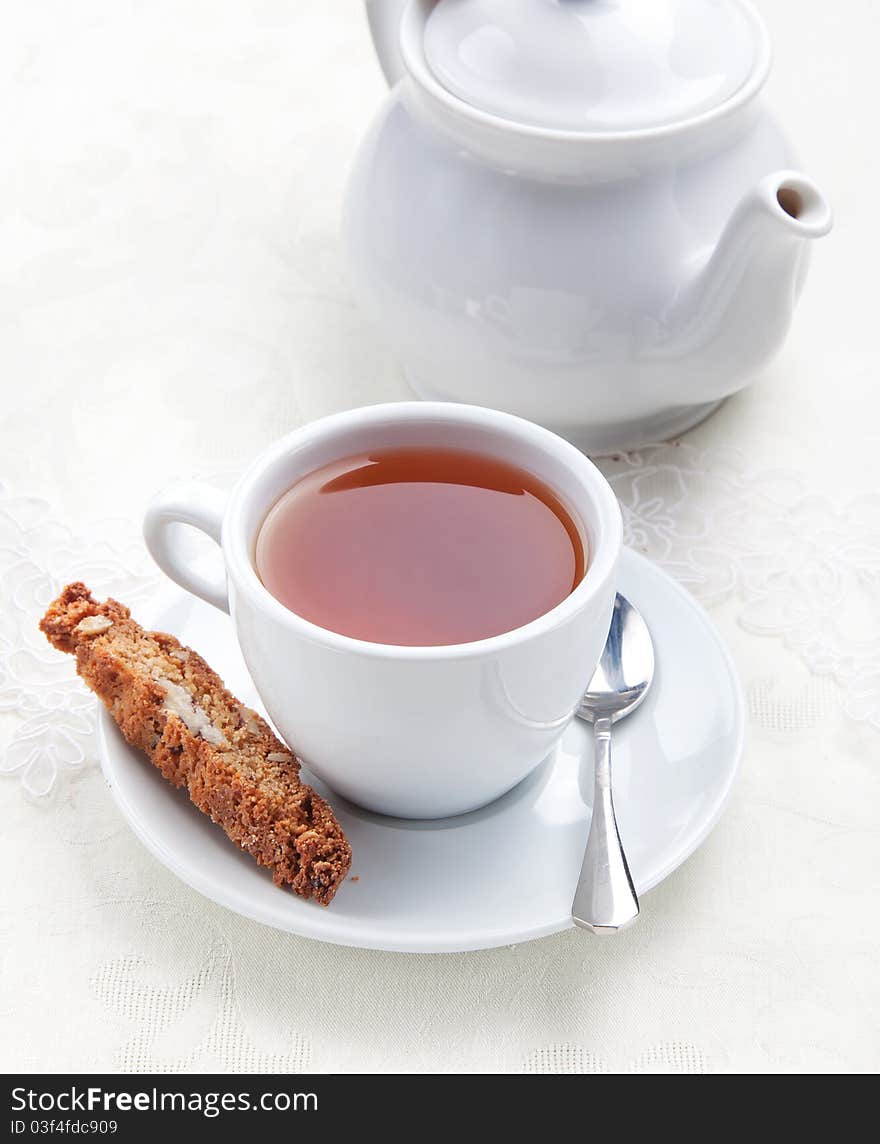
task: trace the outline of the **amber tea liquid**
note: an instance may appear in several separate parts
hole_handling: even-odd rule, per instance
[[[257,538],[256,569],[266,588],[289,609],[320,627],[362,640],[392,645],[435,646],[475,641],[513,630],[550,611],[573,591],[584,575],[588,557],[579,530],[556,494],[530,472],[494,458],[455,449],[414,447],[378,449],[333,462],[298,481],[270,510]]]

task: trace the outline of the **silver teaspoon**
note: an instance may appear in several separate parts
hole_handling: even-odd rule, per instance
[[[654,655],[650,633],[640,613],[620,593],[616,597],[609,633],[601,659],[576,714],[594,725],[594,791],[592,815],[584,859],[572,907],[572,917],[575,924],[596,934],[612,934],[635,920],[639,912],[639,905],[619,835],[613,805],[611,782],[611,725],[634,711],[646,695],[654,675]]]

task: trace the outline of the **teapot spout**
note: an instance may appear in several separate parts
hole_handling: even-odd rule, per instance
[[[764,178],[739,201],[707,263],[674,304],[664,323],[669,335],[656,355],[672,365],[672,359],[687,360],[696,394],[720,399],[736,390],[776,352],[785,337],[806,274],[812,242],[830,231],[833,216],[824,195],[810,179],[795,171],[777,171]]]
[[[736,325],[735,314],[755,328],[774,317],[786,327],[803,283],[811,241],[828,233],[832,224],[832,214],[824,195],[811,180],[796,171],[782,171],[766,176],[739,202],[703,275],[706,297],[714,298]]]

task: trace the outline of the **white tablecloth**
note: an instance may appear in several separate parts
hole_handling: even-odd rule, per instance
[[[573,932],[522,946],[466,955],[406,956],[330,947],[272,932],[202,900],[147,854],[120,819],[96,764],[91,701],[33,628],[54,587],[72,573],[135,603],[149,593],[153,575],[140,546],[138,522],[149,495],[172,477],[234,470],[281,431],[332,410],[409,395],[396,364],[355,307],[337,234],[342,187],[353,151],[383,93],[357,0],[217,0],[213,3],[32,0],[0,10],[0,477],[0,736],[5,743],[2,812],[0,1067],[32,1070],[723,1071],[874,1070],[880,1065],[878,957],[880,869],[880,535],[877,314],[877,6],[866,0],[836,6],[814,0],[763,0],[778,54],[768,93],[837,211],[837,229],[816,248],[812,274],[785,351],[757,386],[733,399],[681,445],[610,464],[626,513],[629,540],[678,574],[707,604],[737,659],[752,719],[741,779],[724,820],[697,855],[644,901],[640,925],[610,942]]]

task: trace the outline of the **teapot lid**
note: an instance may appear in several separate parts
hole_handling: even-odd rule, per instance
[[[481,111],[531,127],[594,133],[612,133],[660,128],[707,112],[731,98],[747,83],[765,50],[763,29],[750,8],[739,0],[437,0],[424,25],[424,57],[436,80],[453,95]]]

